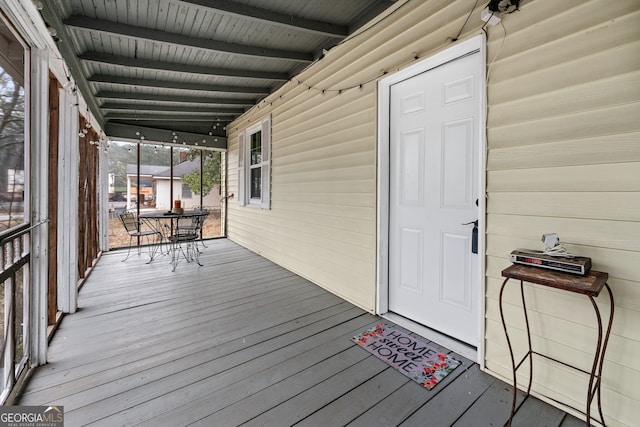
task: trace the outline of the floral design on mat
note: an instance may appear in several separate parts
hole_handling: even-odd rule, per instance
[[[378,323],[375,327],[368,330],[354,337],[353,339],[358,345],[362,346],[367,343],[369,337],[376,337],[382,335],[384,332],[384,323]]]
[[[415,381],[422,384],[426,388],[431,389],[436,385],[458,366],[461,363],[454,359],[443,352],[439,352],[437,357],[440,361],[423,368],[422,375],[415,379]]]
[[[406,334],[392,326],[384,323],[378,323],[373,327],[353,337],[352,341],[364,349],[425,388],[430,389],[434,387],[461,364],[461,362],[434,347]]]

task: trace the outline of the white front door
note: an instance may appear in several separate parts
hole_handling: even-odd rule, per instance
[[[480,78],[482,62],[480,53],[476,51],[390,86],[389,185],[389,310],[438,331],[475,346],[479,345],[479,301],[481,273],[478,268],[480,255],[472,253],[473,224],[465,225],[478,219],[480,134],[479,136],[482,103]]]

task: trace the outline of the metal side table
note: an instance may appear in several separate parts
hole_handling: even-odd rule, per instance
[[[529,381],[526,391],[526,397],[530,394],[533,376],[533,354],[537,355],[561,364],[589,375],[589,384],[587,393],[585,417],[587,426],[591,426],[591,406],[593,399],[597,397],[597,404],[601,424],[605,425],[601,404],[601,384],[603,363],[614,316],[614,299],[610,288],[606,282],[608,278],[608,273],[590,270],[586,276],[581,276],[533,267],[515,264],[502,271],[502,275],[505,279],[500,290],[499,299],[500,314],[509,349],[513,373],[513,399],[510,417],[506,425],[510,426],[515,413],[517,390],[517,371],[528,358],[529,362]],[[597,331],[598,337],[591,371],[589,372],[535,351],[532,349],[530,329],[525,299],[523,282],[526,282],[584,295],[589,298],[594,308],[598,327]],[[510,279],[520,280],[520,289],[528,343],[528,351],[520,361],[516,364],[513,351],[504,316],[503,305],[503,292]],[[599,308],[594,298],[598,296],[603,287],[607,289],[610,300],[610,313],[606,332],[603,336],[603,324]]]

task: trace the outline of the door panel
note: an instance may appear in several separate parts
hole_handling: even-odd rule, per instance
[[[403,289],[414,292],[417,294],[422,294],[422,274],[423,242],[423,235],[422,230],[403,228],[401,231],[401,251],[403,255],[401,259],[400,285]]]

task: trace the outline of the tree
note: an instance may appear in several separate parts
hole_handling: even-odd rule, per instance
[[[220,188],[221,178],[221,153],[216,151],[203,150],[197,149],[190,149],[187,153],[187,159],[192,161],[200,158],[200,155],[204,156],[202,175],[202,196],[208,195],[215,184]],[[194,194],[200,195],[201,184],[200,177],[200,170],[198,168],[192,172],[181,176],[182,182],[188,185],[191,190]]]
[[[0,68],[0,196],[0,212],[8,217],[0,225],[4,228],[11,228],[13,219],[17,219],[20,223],[23,219],[23,211],[24,159],[24,89],[20,82],[7,73],[4,69]]]

